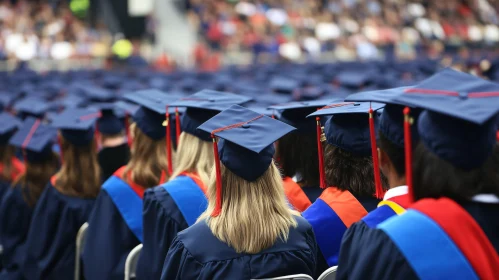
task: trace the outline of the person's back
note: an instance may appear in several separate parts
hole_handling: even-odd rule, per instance
[[[219,138],[215,153],[215,167],[212,172],[207,194],[209,203],[207,209],[199,218],[196,224],[178,234],[166,256],[161,279],[250,279],[276,277],[292,274],[307,274],[316,277],[316,261],[317,247],[311,226],[287,205],[279,171],[273,162],[274,148],[273,141],[295,129],[287,125],[239,106],[234,105],[203,124],[198,128]]]
[[[51,179],[38,201],[33,214],[26,242],[26,255],[21,269],[24,278],[29,280],[42,279],[71,279],[74,274],[76,243],[76,238],[78,230],[88,219],[93,207],[101,182],[100,170],[96,158],[96,144],[94,140],[93,124],[98,114],[94,111],[82,109],[75,110],[71,109],[63,112],[54,119],[51,125],[59,129],[62,164],[61,168]]]
[[[0,115],[0,200],[8,189],[13,181],[15,181],[20,174],[24,171],[24,166],[22,162],[16,158],[15,153],[15,148],[8,145],[10,139],[14,134],[18,128],[21,124],[21,120],[7,113],[3,112]]]
[[[36,204],[50,178],[57,170],[59,166],[59,162],[56,154],[52,152],[52,141],[56,135],[56,130],[47,126],[38,124],[41,122],[33,119],[27,119],[18,132],[14,135],[10,141],[11,145],[22,149],[25,156],[25,170],[6,192],[0,204],[0,243],[3,247],[2,256],[2,263],[4,268],[0,273],[0,279],[19,279],[21,274],[20,267],[26,252],[26,248],[25,244],[28,233],[32,215]],[[35,132],[36,136],[32,137]]]

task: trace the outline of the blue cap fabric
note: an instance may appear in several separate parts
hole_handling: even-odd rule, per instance
[[[32,116],[36,117],[43,118],[44,114],[50,109],[50,105],[44,100],[39,98],[33,97],[27,97],[15,103],[13,107],[16,112],[20,114],[20,116],[24,118],[26,116]]]
[[[10,140],[9,144],[22,149],[26,151],[27,160],[31,162],[38,162],[46,158],[52,153],[52,145],[57,135],[57,129],[48,125],[43,124],[40,119],[36,119],[29,116],[23,123],[19,130],[14,134]]]
[[[1,113],[0,114],[0,144],[6,144],[17,129],[21,126],[22,122],[17,118],[7,113],[3,112]]]
[[[371,72],[365,71],[347,71],[345,72],[340,72],[336,77],[336,79],[341,86],[351,88],[359,88],[363,86],[366,86],[370,81],[372,74]]]
[[[295,91],[294,90],[299,88],[300,86],[299,82],[297,80],[285,77],[274,77],[270,82],[270,87],[274,92],[279,93],[287,94],[291,94]]]
[[[497,114],[499,113],[499,84],[487,81],[471,75],[466,74],[450,69],[445,69],[420,83],[394,100],[427,110],[421,113],[417,125],[421,141],[430,151],[439,157],[464,170],[469,170],[481,166],[492,153],[494,145],[496,145],[496,134],[498,126]]]
[[[62,136],[71,143],[78,146],[88,145],[92,141],[94,134],[94,125],[96,121],[100,116],[100,112],[98,110],[90,109],[82,109],[79,108],[75,109],[67,109],[61,113],[53,117],[51,125],[56,128],[60,129]]]
[[[109,135],[113,135],[118,134],[123,131],[124,127],[124,123],[120,120],[120,116],[123,110],[117,110],[115,103],[95,103],[91,105],[94,106],[100,110],[101,114],[100,118],[97,121],[97,130],[103,134]]]
[[[257,113],[237,105],[235,105],[220,113],[203,124],[198,129],[221,138],[218,143],[218,148],[220,160],[231,172],[248,181],[254,181],[264,174],[271,164],[275,150],[273,143],[283,136],[294,130],[293,127],[279,121]]]
[[[11,105],[15,98],[15,95],[12,95],[6,92],[0,92],[0,110],[3,110]]]
[[[344,102],[331,104],[308,116],[324,116],[333,115],[330,119],[326,121],[324,128],[324,132],[328,143],[356,155],[363,156],[367,156],[371,155],[371,149],[369,125],[369,109],[372,108],[374,112],[380,109],[385,105],[378,103],[365,103]]]
[[[85,94],[90,100],[104,102],[112,101],[115,97],[113,93],[111,91],[98,87],[92,86],[88,86],[84,88],[84,92]]]
[[[132,117],[141,131],[149,137],[155,140],[160,140],[166,136],[166,130],[163,124],[166,118],[166,109],[172,101],[177,99],[179,96],[168,95],[161,91],[155,89],[143,90],[128,94],[124,96],[125,99],[141,106]],[[173,107],[168,110],[170,114],[174,112]]]

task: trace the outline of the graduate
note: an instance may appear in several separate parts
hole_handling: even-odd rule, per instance
[[[208,189],[208,207],[195,224],[177,235],[173,242],[165,260],[161,279],[261,279],[293,274],[316,275],[316,258],[317,248],[312,227],[296,211],[289,209],[284,195],[280,173],[273,161],[275,149],[273,143],[281,137],[295,129],[291,126],[237,105],[234,105],[200,126],[199,130],[212,134],[216,167],[212,172]]]
[[[8,144],[10,139],[18,129],[22,122],[17,118],[3,111],[0,115],[0,153],[1,157],[0,168],[0,201],[12,182],[16,180],[20,174],[24,173],[24,165],[16,156],[15,147]]]
[[[225,92],[220,92],[208,90],[204,90],[174,102],[170,106],[187,107],[180,121],[180,140],[172,175],[169,182],[145,192],[143,213],[144,225],[144,235],[143,248],[137,266],[137,279],[160,279],[163,263],[156,260],[164,260],[172,241],[178,233],[194,223],[199,216],[207,208],[206,191],[210,173],[213,166],[213,153],[212,140],[210,134],[196,129],[197,127],[231,105],[247,102],[250,98]]]
[[[100,170],[97,160],[97,146],[94,138],[95,122],[100,114],[98,111],[86,109],[68,109],[53,118],[51,125],[59,129],[59,143],[61,147],[61,156],[62,164],[60,170],[53,176],[37,202],[29,229],[26,241],[25,259],[21,268],[24,278],[29,280],[42,279],[70,279],[74,276],[75,256],[75,243],[78,230],[88,219],[101,185],[101,177]]]
[[[115,105],[112,103],[103,103],[101,104],[95,104],[101,109],[101,117],[97,120],[98,136],[100,150],[98,154],[98,160],[102,171],[103,181],[107,180],[116,171],[121,167],[127,164],[130,158],[130,149],[125,134],[125,129],[124,124],[117,115]]]
[[[403,94],[408,87],[401,87],[386,90],[374,91],[369,91],[351,95],[345,101],[369,101],[382,102],[386,104],[379,120],[377,140],[379,163],[381,171],[387,179],[389,190],[384,194],[383,201],[379,203],[377,209],[373,210],[359,221],[353,224],[345,233],[342,240],[339,258],[339,266],[338,273],[348,275],[349,265],[354,264],[358,254],[362,254],[363,250],[364,242],[369,242],[370,232],[374,231],[377,225],[382,222],[395,215],[399,215],[405,212],[411,203],[406,182],[404,140],[404,128],[412,122],[416,121],[420,110],[407,108],[404,115],[405,106],[402,103],[393,101],[396,96]],[[415,126],[411,126],[411,143],[417,144],[417,130],[414,130]]]
[[[3,269],[0,273],[0,279],[22,279],[20,268],[26,253],[25,244],[34,208],[38,200],[51,177],[59,169],[59,163],[58,156],[52,150],[53,141],[56,137],[57,131],[55,128],[42,124],[40,119],[28,118],[23,123],[19,131],[14,134],[10,140],[10,144],[15,147],[22,149],[25,161],[25,170],[13,183],[11,187],[5,193],[0,205],[0,243],[3,247],[2,258]]]
[[[413,181],[408,181],[410,195],[415,201],[404,214],[390,218],[378,225],[376,230],[372,232],[354,262],[348,264],[348,271],[340,273],[342,279],[496,279],[499,274],[499,181],[497,170],[499,166],[499,149],[496,138],[499,108],[498,85],[454,70],[445,69],[396,98],[400,102],[424,109],[416,124],[420,139],[414,151],[411,168]]]
[[[125,98],[141,106],[132,118],[136,121],[130,127],[132,155],[129,163],[119,169],[104,183],[88,221],[89,225],[82,256],[84,279],[123,279],[125,263],[128,254],[134,247],[143,242],[142,201],[145,190],[161,184],[169,178],[165,139],[166,134],[164,125],[167,104],[169,100],[166,95],[158,91],[138,92],[127,94]]]
[[[324,156],[319,156],[319,161],[323,160],[323,169],[320,165],[321,187],[325,188],[320,197],[303,213],[303,217],[308,220],[314,229],[320,251],[318,258],[320,273],[329,267],[337,264],[340,245],[344,233],[353,223],[358,221],[369,212],[375,209],[380,200],[375,197],[376,190],[370,136],[369,119],[370,115],[374,117],[374,113],[369,114],[370,108],[375,112],[384,106],[378,103],[363,103],[343,102],[341,103],[333,103],[310,115],[316,119],[317,125],[317,132],[320,132],[320,120],[317,116],[324,116],[333,115],[326,122],[324,126],[325,139],[318,141],[321,145],[318,149],[324,152]],[[386,187],[384,182],[380,182],[382,190]],[[324,148],[321,141],[324,140]]]
[[[316,121],[312,118],[305,118],[310,114],[323,107],[334,102],[333,100],[319,100],[308,102],[292,102],[279,105],[270,106],[269,108],[278,112],[277,120],[278,119],[297,128],[296,130],[282,137],[276,145],[276,150],[277,162],[283,174],[284,188],[288,200],[295,210],[302,212],[306,210],[321,194],[323,190],[320,187],[319,167],[316,129],[315,125]]]

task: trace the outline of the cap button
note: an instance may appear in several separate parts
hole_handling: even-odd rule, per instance
[[[463,100],[467,99],[468,97],[468,93],[466,92],[459,92],[459,98]]]
[[[241,127],[246,129],[250,127],[250,125],[248,124],[243,124]]]

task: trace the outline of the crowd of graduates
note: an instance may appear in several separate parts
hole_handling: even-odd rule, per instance
[[[178,71],[167,74],[146,68],[36,73],[25,67],[0,75],[0,246],[0,279],[72,279],[78,266],[81,279],[123,279],[127,255],[138,246],[142,245],[136,269],[136,279],[262,279],[303,273],[315,279],[329,268],[337,266],[336,279],[496,279],[499,274],[499,148],[499,84],[491,81],[496,77],[494,63],[474,69],[478,76],[443,67],[438,60],[423,59],[409,62],[359,62],[290,64],[286,63],[227,67],[215,72]],[[81,255],[75,258],[77,233],[86,222],[88,226]]]

